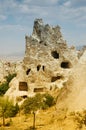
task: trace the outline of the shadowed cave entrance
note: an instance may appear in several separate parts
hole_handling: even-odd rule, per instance
[[[26,71],[26,75],[28,75],[30,73],[31,69],[29,69]]]
[[[23,99],[27,98],[27,95],[24,95],[20,97],[24,98]]]
[[[45,66],[43,64],[42,68],[44,72],[45,70]]]
[[[71,68],[71,63],[67,61],[65,61],[61,63],[61,68],[67,69]]]
[[[41,67],[41,65],[38,65],[37,67],[37,71],[39,71]]]
[[[51,54],[55,59],[59,59],[59,53],[56,52],[58,51],[52,51]]]
[[[34,92],[43,92],[44,90],[44,88],[34,88]]]
[[[19,91],[28,91],[28,87],[27,82],[19,82]]]
[[[63,79],[63,76],[61,75],[55,77],[54,75],[51,79],[51,82],[55,82],[57,80]]]

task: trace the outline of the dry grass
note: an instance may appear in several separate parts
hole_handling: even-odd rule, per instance
[[[77,125],[74,119],[74,116],[76,115],[70,115],[66,113],[64,112],[66,111],[60,112],[62,113],[58,115],[55,111],[55,107],[52,107],[45,111],[40,111],[40,112],[36,114],[36,130],[78,130],[80,129],[77,129]],[[27,115],[28,116],[23,115],[19,114],[21,115],[17,115],[17,117],[12,118],[12,122],[10,126],[6,127],[8,126],[3,127],[2,125],[0,128],[0,130],[32,130],[31,127],[32,129],[33,121],[33,114]],[[83,127],[81,130],[86,130],[86,127]],[[6,119],[6,123],[9,122],[9,119]],[[2,123],[1,120],[2,121],[0,118],[0,124]]]
[[[28,115],[24,116],[26,115],[20,115],[22,114],[18,115],[16,116],[18,117],[11,118],[12,123],[11,124],[11,125],[7,127],[8,126],[3,127],[2,125],[0,128],[0,130],[31,130],[31,128],[33,124],[33,114]],[[45,111],[41,111],[36,114],[36,129],[39,130],[44,130],[48,125],[49,127],[50,123],[52,117],[51,110],[52,112],[54,108],[52,108],[50,109]],[[6,123],[8,123],[10,120],[11,119],[6,119]],[[2,121],[0,118],[0,123],[1,125]]]

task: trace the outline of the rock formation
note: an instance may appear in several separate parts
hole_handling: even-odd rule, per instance
[[[8,59],[8,61],[4,59],[0,59],[0,83],[4,82],[5,81],[5,77],[9,74],[11,74],[16,73],[16,69],[19,63],[20,62],[10,61]]]
[[[77,65],[75,65],[71,72],[71,74],[68,82],[66,82],[66,84],[62,91],[61,91],[57,101],[57,110],[64,109],[68,109],[70,111],[78,111],[85,110],[86,108],[86,100],[85,102],[86,96],[86,52],[85,50],[82,56],[81,56],[79,61]]]
[[[74,66],[78,64],[78,54],[75,48],[73,47],[68,48],[66,41],[63,39],[62,34],[58,25],[54,27],[47,24],[45,25],[42,20],[43,19],[37,19],[34,21],[33,32],[31,36],[27,36],[25,37],[26,41],[26,45],[25,54],[22,64],[18,67],[17,72],[17,77],[16,77],[12,80],[10,84],[10,88],[7,92],[6,95],[9,95],[10,97],[14,97],[20,101],[28,96],[32,96],[34,93],[39,92],[51,91],[57,88],[62,88],[68,81],[71,74],[72,69],[73,71]]]

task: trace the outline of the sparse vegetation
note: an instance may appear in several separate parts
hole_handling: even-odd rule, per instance
[[[3,126],[5,126],[5,118],[12,117],[13,117],[18,113],[19,109],[18,104],[14,105],[12,104],[14,103],[7,98],[5,97],[0,97],[0,117],[2,117],[3,121]]]
[[[29,97],[26,99],[21,107],[21,110],[22,108],[25,114],[30,113],[32,112],[30,111],[36,111],[40,109],[47,109],[49,107],[53,106],[55,104],[54,97],[49,94],[37,94],[33,97]]]
[[[76,129],[80,129],[79,130],[84,128],[82,127],[86,127],[86,110],[85,110],[81,112],[71,112],[70,116],[72,116],[74,120],[75,123],[76,121]]]
[[[53,106],[54,104],[55,106],[55,101],[54,97],[49,94],[44,94],[45,100],[45,105],[47,105],[49,107]]]
[[[47,94],[37,94],[33,97],[28,97],[24,102],[21,108],[22,108],[25,114],[31,113],[32,111],[33,115],[33,129],[35,129],[35,122],[36,118],[35,120],[36,115],[36,111],[42,109],[47,109],[49,107],[53,106],[55,102],[54,103],[54,99],[51,95]]]
[[[5,82],[1,84],[0,87],[0,94],[2,97],[9,88],[9,86],[7,82]]]
[[[65,113],[65,109],[64,111],[63,109],[61,113],[56,113],[54,105],[53,107],[51,107],[45,110],[40,110],[36,115],[36,127],[33,129],[33,124],[32,126],[33,122],[33,113],[29,114],[26,116],[21,113],[22,112],[15,117],[10,118],[12,119],[7,118],[5,123],[6,123],[5,127],[1,126],[1,118],[0,121],[0,130],[9,130],[7,129],[11,130],[49,130],[47,129],[52,130],[58,130],[56,129],[61,130],[59,129],[66,130],[84,130],[86,129],[85,120],[86,122],[85,118],[86,119],[85,113],[86,113],[85,111],[81,112],[72,112],[69,114],[70,113]],[[81,119],[80,120],[84,120],[79,122],[80,121],[77,118],[77,117]],[[80,126],[80,125],[82,125],[81,129]]]
[[[4,83],[0,84],[0,95],[3,96],[9,88],[9,84],[12,79],[16,76],[15,72],[14,74],[9,74],[9,75],[5,77],[6,81]]]
[[[5,77],[8,84],[9,84],[11,80],[15,77],[16,77],[16,73],[12,73],[14,74],[7,74],[9,75]]]

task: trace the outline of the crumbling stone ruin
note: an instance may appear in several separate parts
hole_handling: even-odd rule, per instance
[[[7,92],[6,95],[8,95],[18,101],[20,102],[21,101],[28,96],[32,96],[36,93],[39,92],[54,91],[54,90],[59,88],[60,89],[64,87],[67,82],[69,82],[69,78],[71,77],[71,73],[73,76],[75,66],[78,66],[80,57],[78,55],[80,54],[76,51],[75,47],[68,47],[67,43],[66,42],[63,38],[62,34],[58,25],[54,27],[47,24],[44,24],[42,19],[36,19],[34,22],[33,31],[31,36],[25,36],[26,43],[25,54],[24,58],[21,65],[17,67],[17,77],[14,78],[10,83],[10,88]],[[21,100],[17,100],[20,96],[21,98]]]

